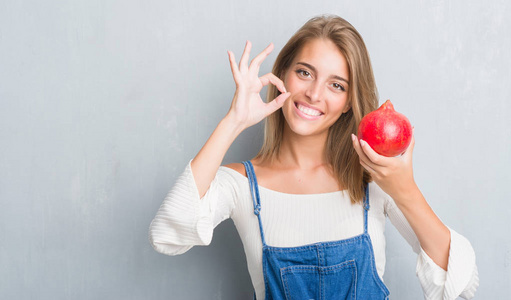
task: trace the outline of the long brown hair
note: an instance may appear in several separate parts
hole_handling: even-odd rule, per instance
[[[282,79],[295,57],[306,43],[316,39],[330,39],[344,55],[347,61],[349,69],[349,78],[348,101],[350,108],[347,112],[342,114],[339,118],[329,129],[326,145],[325,160],[332,166],[334,175],[341,186],[347,189],[353,204],[363,202],[364,189],[368,182],[372,181],[370,174],[360,165],[358,155],[352,146],[351,133],[357,134],[358,124],[364,116],[378,107],[378,94],[369,55],[361,36],[351,24],[339,16],[326,14],[314,17],[305,23],[290,39],[279,53],[273,66],[272,73]],[[268,159],[271,163],[276,159],[282,142],[285,119],[281,109],[265,118],[264,143],[254,160],[260,158],[264,161]],[[281,93],[274,85],[269,85],[266,102],[271,101]]]

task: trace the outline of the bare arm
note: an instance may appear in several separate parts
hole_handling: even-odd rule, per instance
[[[258,77],[259,68],[262,62],[274,48],[272,43],[257,56],[252,61],[248,67],[248,59],[250,52],[251,44],[248,40],[240,61],[240,66],[238,67],[235,61],[234,54],[228,51],[231,68],[236,85],[236,91],[230,109],[225,117],[221,121],[205,144],[194,158],[191,163],[192,172],[201,198],[205,195],[218,170],[227,151],[239,134],[245,129],[257,123],[281,107],[290,94],[286,92],[283,82],[273,74],[269,73],[261,77]],[[265,103],[261,98],[259,93],[263,87],[269,83],[274,84],[283,93],[269,103]]]
[[[205,144],[194,158],[191,163],[192,172],[201,198],[205,195],[220,166],[227,151],[239,134],[242,132],[243,128],[230,117],[226,115],[220,122]]]
[[[416,185],[408,191],[401,194],[396,195],[394,199],[398,207],[406,218],[416,235],[419,241],[421,246],[429,257],[439,266],[447,272],[451,237],[449,229],[444,225],[431,208]]]

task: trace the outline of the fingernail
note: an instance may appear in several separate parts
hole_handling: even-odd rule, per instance
[[[366,142],[364,140],[360,139],[359,141],[361,145],[361,146],[365,146]]]
[[[353,134],[351,134],[352,141],[355,141],[355,135]]]

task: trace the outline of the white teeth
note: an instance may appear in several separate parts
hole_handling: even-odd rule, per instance
[[[313,116],[318,116],[322,114],[322,113],[316,110],[311,109],[301,105],[297,103],[297,105],[298,109],[308,115]]]

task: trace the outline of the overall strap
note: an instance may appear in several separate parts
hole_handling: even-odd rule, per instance
[[[258,219],[260,229],[260,233],[263,246],[266,246],[262,224],[260,216],[260,212],[261,208],[260,201],[259,190],[255,173],[253,169],[253,166],[250,160],[242,161],[246,169],[247,175],[249,182],[252,199],[253,200],[254,212]]]
[[[369,182],[366,186],[365,190],[364,205],[364,233],[367,234],[368,232],[368,212],[370,207],[369,200]]]

